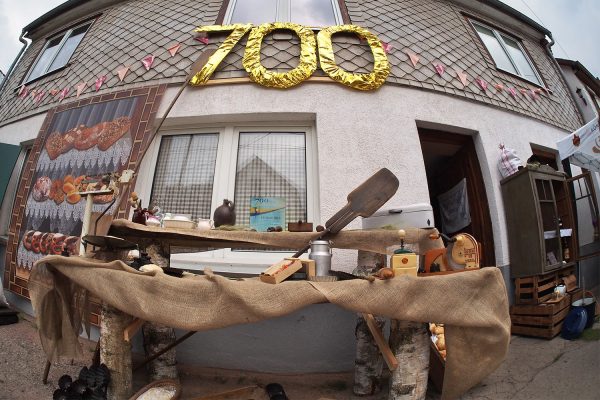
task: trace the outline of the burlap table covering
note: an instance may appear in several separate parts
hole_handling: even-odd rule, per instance
[[[142,273],[119,261],[108,263],[77,257],[48,256],[36,263],[32,271],[29,286],[43,347],[50,359],[60,356],[74,357],[79,353],[78,337],[88,292],[114,307],[136,317],[187,330],[205,330],[258,321],[285,315],[311,304],[329,302],[357,312],[370,313],[400,320],[445,323],[448,354],[445,373],[443,398],[455,398],[479,382],[497,368],[505,357],[510,339],[510,322],[506,289],[500,271],[495,267],[449,275],[417,278],[404,276],[390,280],[370,282],[363,280],[328,282],[289,281],[274,285],[264,283],[254,278],[240,281],[214,275],[179,278],[168,276],[160,272]]]

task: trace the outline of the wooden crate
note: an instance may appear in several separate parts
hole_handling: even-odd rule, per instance
[[[575,266],[569,266],[565,268],[545,274],[519,278],[515,278],[515,303],[521,305],[525,304],[538,305],[552,298],[554,289],[560,282],[562,278],[574,274]]]
[[[445,368],[445,361],[439,352],[434,344],[430,340],[429,378],[433,384],[437,391],[442,392],[444,380]]]
[[[557,300],[549,300],[544,303],[536,305],[515,305],[510,308],[511,324],[511,330],[512,334],[537,337],[551,339],[560,333],[563,322],[570,310],[571,304],[573,300],[581,297],[582,289],[577,289]]]

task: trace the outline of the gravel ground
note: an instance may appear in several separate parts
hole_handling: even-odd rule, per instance
[[[507,358],[499,368],[482,382],[463,396],[462,400],[488,399],[545,400],[573,399],[586,400],[598,399],[597,382],[600,369],[600,322],[596,322],[594,328],[585,331],[581,339],[573,341],[564,340],[559,337],[549,340],[512,336]],[[26,400],[51,399],[59,378],[62,374],[78,375],[80,369],[91,362],[96,343],[81,339],[86,359],[52,364],[47,385],[42,383],[45,360],[35,325],[28,316],[17,324],[0,326],[0,400]],[[252,385],[263,386],[274,381],[282,384],[291,400],[387,400],[387,387],[378,396],[358,397],[352,395],[353,373],[298,375],[281,375],[201,368],[188,365],[178,365],[183,392],[181,399],[193,400],[198,397]],[[134,387],[136,391],[148,383],[144,370],[134,374]],[[426,400],[437,400],[441,397],[430,384]],[[254,400],[268,400],[263,391],[258,389]],[[141,359],[142,355],[134,355],[134,360]]]

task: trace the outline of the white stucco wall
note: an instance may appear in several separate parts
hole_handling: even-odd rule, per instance
[[[201,124],[259,121],[268,122],[294,120],[314,121],[318,142],[318,158],[320,209],[321,224],[346,203],[346,195],[379,168],[388,167],[401,181],[400,189],[387,205],[392,206],[429,202],[426,173],[418,136],[417,121],[432,123],[455,131],[463,129],[477,132],[474,139],[486,187],[493,227],[497,265],[501,266],[509,264],[508,249],[497,163],[499,153],[498,144],[502,142],[515,149],[524,162],[532,154],[530,144],[534,143],[552,148],[567,132],[537,120],[452,96],[410,88],[387,85],[374,92],[360,92],[332,82],[306,82],[293,89],[284,91],[264,88],[253,83],[222,85],[186,89],[168,116],[166,127],[192,123]],[[347,255],[335,257],[334,268],[348,269],[356,260]],[[177,90],[171,87],[164,96],[158,116],[163,114]],[[355,221],[350,227],[358,228],[361,221]]]
[[[34,139],[38,136],[39,131],[43,123],[47,113],[43,113],[0,127],[0,142],[9,144],[18,145],[22,142]]]

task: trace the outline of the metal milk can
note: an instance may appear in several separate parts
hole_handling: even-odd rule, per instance
[[[310,242],[310,248],[309,259],[314,260],[316,265],[316,276],[330,276],[331,265],[332,251],[330,246],[331,242],[327,240],[315,240]]]

